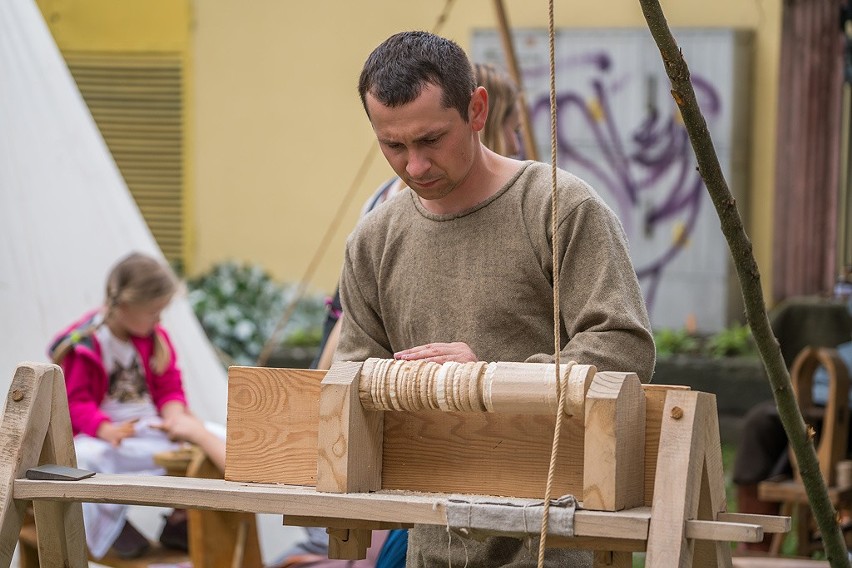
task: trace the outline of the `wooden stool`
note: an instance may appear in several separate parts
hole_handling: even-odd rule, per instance
[[[817,448],[817,454],[820,470],[826,483],[831,504],[838,510],[852,506],[852,485],[839,486],[837,482],[837,464],[845,459],[847,448],[850,415],[848,406],[850,381],[847,369],[835,349],[807,347],[801,351],[794,361],[791,371],[791,379],[795,395],[801,411],[806,420],[821,419],[822,425]],[[781,515],[797,516],[797,554],[807,556],[822,547],[814,538],[813,517],[799,473],[795,466],[795,456],[791,453],[791,461],[794,467],[794,479],[784,481],[764,481],[758,485],[758,497],[763,501],[781,503]],[[826,369],[829,378],[827,403],[825,407],[815,406],[812,398],[813,374],[820,365]],[[774,534],[769,555],[778,556],[784,539],[784,534]]]

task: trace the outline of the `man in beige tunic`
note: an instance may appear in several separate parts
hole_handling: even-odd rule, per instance
[[[424,32],[403,32],[384,41],[366,60],[359,83],[359,93],[385,158],[409,188],[365,217],[348,239],[341,286],[344,321],[335,360],[362,361],[370,357],[441,362],[498,361],[553,362],[553,273],[551,243],[551,166],[499,156],[482,145],[478,137],[488,114],[488,92],[476,85],[469,59],[455,42]],[[648,319],[620,222],[589,185],[571,174],[559,170],[557,182],[562,360],[596,365],[598,370],[633,371],[646,383],[654,370],[655,351]],[[500,537],[478,542],[454,536],[449,544],[445,527],[416,526],[410,533],[407,567],[456,565],[460,567],[536,566],[536,538],[530,552],[519,539]],[[546,563],[551,566],[591,566],[589,553],[549,549]]]

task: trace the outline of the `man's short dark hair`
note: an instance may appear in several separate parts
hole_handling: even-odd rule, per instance
[[[366,97],[368,93],[386,106],[394,107],[413,102],[420,94],[425,84],[431,83],[443,89],[442,104],[447,108],[456,108],[464,120],[468,121],[468,109],[472,93],[476,86],[474,74],[470,61],[460,46],[451,40],[424,31],[411,31],[394,34],[377,47],[366,60],[359,79],[359,93],[364,107],[367,112]]]

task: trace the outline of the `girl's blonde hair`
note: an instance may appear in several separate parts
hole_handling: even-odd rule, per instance
[[[508,74],[489,64],[483,63],[476,63],[474,68],[477,84],[484,87],[488,93],[489,110],[485,126],[481,134],[481,141],[487,147],[498,154],[506,155],[507,150],[502,128],[508,118],[516,109],[518,98],[518,87]]]
[[[154,258],[138,252],[134,252],[125,257],[114,266],[108,275],[106,287],[106,312],[100,325],[106,322],[112,314],[114,309],[120,305],[140,306],[164,298],[171,298],[178,290],[178,280],[170,268]],[[150,363],[152,371],[160,375],[168,366],[172,354],[168,344],[162,334],[154,330],[154,347]],[[54,349],[53,356],[54,362],[60,363],[72,346],[82,338],[93,334],[98,326],[92,327],[69,335]]]

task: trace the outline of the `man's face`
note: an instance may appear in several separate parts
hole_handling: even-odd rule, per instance
[[[441,104],[442,89],[432,84],[426,84],[418,98],[407,104],[396,107],[386,107],[368,93],[366,100],[371,123],[385,157],[397,175],[424,200],[439,200],[448,196],[468,178],[478,149],[478,121],[465,122],[455,108],[446,108]]]

